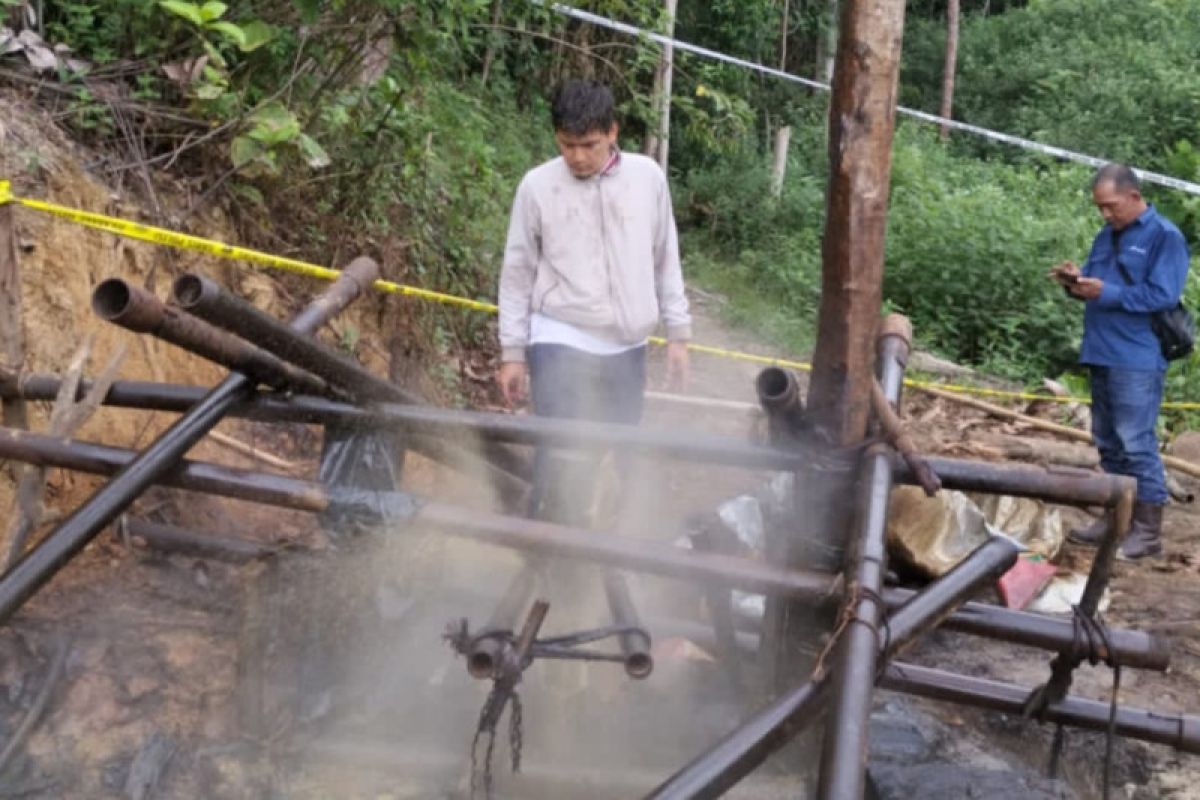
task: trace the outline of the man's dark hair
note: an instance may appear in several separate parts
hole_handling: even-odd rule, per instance
[[[1099,168],[1093,177],[1091,184],[1093,190],[1101,184],[1111,183],[1114,189],[1122,192],[1133,191],[1141,191],[1141,182],[1135,172],[1127,165],[1115,163],[1110,163]]]
[[[578,80],[566,83],[557,91],[552,107],[552,119],[555,130],[575,136],[581,136],[598,131],[607,133],[615,123],[614,100],[610,89],[599,82]]]

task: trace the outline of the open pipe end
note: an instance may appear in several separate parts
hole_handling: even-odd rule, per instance
[[[209,278],[193,273],[188,273],[177,278],[172,285],[172,301],[178,306],[186,310],[193,310],[198,306],[219,296],[221,291],[219,286]]]
[[[491,653],[487,652],[475,652],[468,655],[467,662],[467,667],[469,675],[474,678],[482,680],[492,678],[494,671],[495,661]]]
[[[343,275],[352,277],[358,285],[361,291],[366,291],[379,277],[381,271],[378,263],[366,256],[358,256],[343,271]]]
[[[625,658],[624,667],[627,675],[634,679],[641,680],[647,678],[652,673],[654,664],[652,656],[647,652],[636,652],[628,654]]]
[[[795,375],[787,370],[777,367],[767,367],[760,372],[756,379],[755,384],[756,391],[761,403],[765,407],[783,407],[790,404],[798,397],[799,390]]]
[[[115,320],[128,311],[133,301],[132,287],[124,280],[119,278],[112,278],[103,281],[94,288],[92,296],[92,307],[97,316],[107,321]]]
[[[92,306],[94,313],[102,319],[118,324],[130,330],[146,333],[155,331],[163,321],[165,310],[163,304],[151,293],[120,278],[111,278],[103,281],[96,286],[92,295]]]

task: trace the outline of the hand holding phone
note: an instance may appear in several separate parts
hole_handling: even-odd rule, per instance
[[[1065,287],[1069,287],[1077,283],[1081,276],[1079,269],[1073,262],[1065,261],[1054,266],[1050,271],[1049,276],[1061,285]]]

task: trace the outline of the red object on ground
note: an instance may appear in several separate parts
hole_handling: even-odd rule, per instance
[[[1010,608],[1024,609],[1050,581],[1057,571],[1055,566],[1042,559],[1033,559],[1023,556],[1018,558],[1016,564],[998,580],[998,586],[1001,597],[1005,605]]]

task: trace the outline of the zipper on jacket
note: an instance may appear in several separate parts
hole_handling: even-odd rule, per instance
[[[602,182],[605,176],[598,176],[596,181],[598,199],[600,207],[601,237],[606,276],[610,301],[618,333],[624,338],[626,332],[626,324],[622,318],[620,306],[615,295],[613,275],[607,231],[607,219]]]

